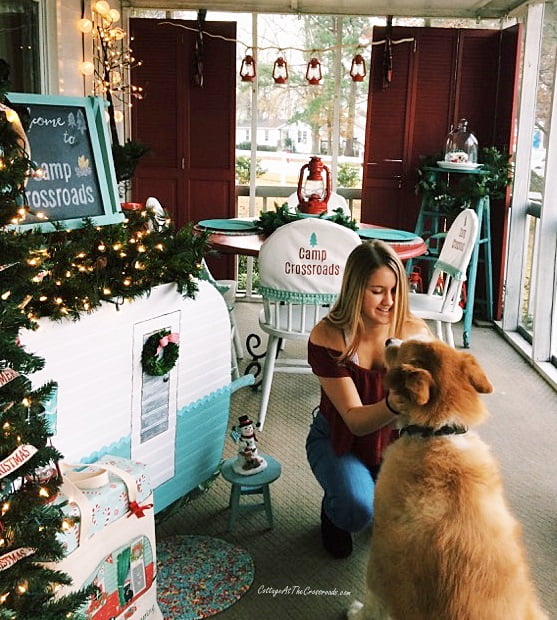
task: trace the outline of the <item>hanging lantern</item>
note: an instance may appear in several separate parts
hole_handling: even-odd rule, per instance
[[[281,56],[279,56],[274,63],[272,76],[276,84],[285,84],[288,78],[288,68],[286,60]]]
[[[308,63],[306,73],[306,79],[310,85],[318,85],[322,79],[321,64],[317,58],[313,57]]]
[[[320,214],[327,211],[327,204],[330,196],[331,190],[330,172],[328,167],[323,164],[322,160],[318,157],[311,157],[309,162],[301,166],[297,189],[297,194],[299,203],[298,208],[301,212],[311,214]],[[306,170],[309,175],[305,178]]]
[[[245,82],[252,82],[255,80],[256,72],[256,67],[255,60],[252,55],[247,54],[242,61],[240,71],[241,80]]]
[[[350,76],[354,82],[359,82],[363,81],[366,75],[366,67],[364,57],[360,54],[356,54],[352,60],[350,72]]]

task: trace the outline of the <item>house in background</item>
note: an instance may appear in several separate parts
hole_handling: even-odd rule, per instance
[[[258,150],[284,150],[296,153],[311,153],[311,128],[307,124],[300,122],[290,124],[285,121],[275,120],[258,121],[257,132],[257,144]],[[236,147],[239,149],[247,149],[251,148],[251,141],[252,129],[250,123],[243,123],[241,122],[236,124]]]

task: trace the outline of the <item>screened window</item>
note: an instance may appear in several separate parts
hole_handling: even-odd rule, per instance
[[[10,68],[10,76],[11,90],[17,92],[40,93],[41,89],[39,21],[39,3],[34,0],[1,0],[0,5],[0,58],[6,61]]]

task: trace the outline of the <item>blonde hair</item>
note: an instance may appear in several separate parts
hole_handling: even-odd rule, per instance
[[[352,251],[347,260],[344,271],[340,294],[327,316],[329,323],[347,334],[346,346],[338,361],[343,361],[355,353],[360,342],[364,327],[362,316],[362,310],[364,295],[371,275],[378,269],[382,267],[388,267],[394,273],[396,280],[396,292],[394,300],[393,319],[389,327],[389,337],[401,338],[405,322],[411,317],[408,301],[408,282],[404,266],[395,251],[386,243],[379,241],[371,241],[360,244]]]

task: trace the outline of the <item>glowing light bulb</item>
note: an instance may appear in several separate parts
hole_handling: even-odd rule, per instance
[[[111,9],[109,3],[104,0],[99,0],[94,4],[93,9],[95,12],[102,16],[105,16],[109,14]]]
[[[120,12],[116,9],[110,9],[109,13],[108,14],[110,18],[113,23],[119,21],[120,17]]]
[[[19,583],[16,588],[17,593],[19,594],[23,594],[26,592],[27,592],[28,587],[28,583],[25,581],[20,583]]]
[[[92,62],[88,61],[83,61],[85,62],[80,63],[79,68],[80,71],[83,75],[88,76],[92,75],[94,72],[94,66]]]
[[[87,34],[91,32],[93,26],[92,21],[86,18],[83,18],[78,21],[78,28],[82,33]]]
[[[16,112],[10,108],[7,108],[3,111],[5,111],[6,120],[11,123],[12,123],[16,122],[19,118],[17,112]]]

